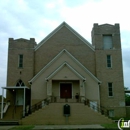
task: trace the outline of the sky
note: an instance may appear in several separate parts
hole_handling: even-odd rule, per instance
[[[6,86],[7,67],[8,45],[8,38],[12,38],[16,39],[21,38],[29,39],[34,37],[37,43],[41,41],[58,26],[64,21],[67,23],[75,30],[87,40],[91,43],[91,31],[94,23],[103,24],[107,23],[112,24],[119,23],[120,25],[121,40],[122,48],[123,66],[124,82],[124,86],[130,88],[130,81],[129,83],[130,77],[129,75],[130,73],[130,20],[129,16],[130,10],[130,0],[0,0],[0,17],[1,15],[0,24],[0,87]],[[1,87],[0,89],[0,96],[1,94]]]

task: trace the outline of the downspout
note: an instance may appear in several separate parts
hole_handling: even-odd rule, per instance
[[[26,92],[24,87],[24,98],[23,111],[23,118],[25,115],[25,93],[26,95],[25,91]]]
[[[99,108],[100,106],[100,84],[102,83],[98,82],[98,86],[99,90],[98,88],[99,98]]]
[[[1,111],[1,119],[3,119],[3,108],[4,96],[4,88],[2,88],[2,98]]]

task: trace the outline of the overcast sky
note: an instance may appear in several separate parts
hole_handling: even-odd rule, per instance
[[[59,25],[64,21],[66,22],[86,39],[91,43],[91,31],[94,23],[102,24],[106,23],[113,24],[118,23],[120,24],[121,38],[122,45],[123,61],[124,84],[125,86],[130,88],[130,75],[129,77],[130,71],[130,20],[129,16],[130,10],[130,0],[0,0],[0,17],[1,15],[0,24],[0,87],[6,86],[7,64],[8,42],[8,38],[15,38],[13,39],[22,38],[27,38],[25,39],[35,38],[36,42],[38,43]],[[0,93],[1,95],[1,88]]]

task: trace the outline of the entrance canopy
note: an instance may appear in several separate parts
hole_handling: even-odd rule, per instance
[[[21,87],[17,86],[9,86],[7,87],[2,87],[2,89],[31,89],[29,87],[25,86],[19,86]]]
[[[2,87],[2,98],[1,111],[1,120],[3,117],[3,108],[4,110],[3,106],[4,98],[3,99],[4,95],[4,89],[11,90],[19,89],[23,89],[24,91],[23,96],[24,94],[24,98],[23,111],[23,116],[26,114],[24,113],[25,107],[25,97],[26,89],[31,89],[29,87],[25,86],[19,86],[21,87],[17,86],[8,86],[6,87]]]

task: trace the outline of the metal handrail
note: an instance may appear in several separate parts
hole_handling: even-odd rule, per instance
[[[26,108],[26,109],[21,112],[21,118],[22,118],[29,115],[38,110],[44,107],[45,105],[49,105],[50,101],[50,100],[46,98],[47,99],[44,99],[35,104],[30,107],[29,108],[29,104]],[[24,116],[23,114],[24,112]]]
[[[89,107],[95,111],[96,111],[102,114],[103,115],[108,116],[109,114],[108,115],[108,110],[104,107],[100,105],[93,102],[92,104],[89,99],[85,99],[84,104],[89,106]]]
[[[70,98],[62,98],[59,96],[52,96],[51,98],[51,102],[54,103],[59,103],[72,102],[70,103],[74,102],[72,103],[81,102],[81,98],[79,96],[79,99],[76,99],[75,96],[73,96]]]
[[[53,96],[52,95],[51,100],[47,98],[42,100],[28,108],[29,109],[25,109],[25,110],[21,112],[21,118],[22,118],[29,115],[38,110],[42,108],[47,105],[49,105],[50,101],[51,103],[56,102],[58,102],[55,100],[60,99],[62,99],[62,98],[59,97],[61,96]],[[88,106],[95,111],[96,111],[102,114],[103,115],[108,116],[108,110],[104,107],[100,105],[93,102],[92,104],[89,99],[85,99],[84,102],[84,104]],[[69,99],[75,99],[75,101],[73,101],[74,103],[79,102],[77,103],[81,103],[81,99],[80,96],[78,100],[77,101],[74,95],[72,98],[63,98],[63,99],[64,100],[58,103],[65,102],[69,102]],[[24,117],[23,115],[24,112]],[[72,101],[71,102],[72,104]]]

